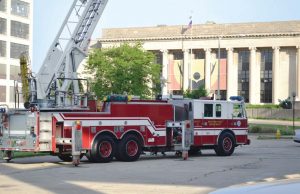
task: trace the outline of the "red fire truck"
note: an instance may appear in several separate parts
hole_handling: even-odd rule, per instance
[[[108,162],[115,158],[124,161],[136,161],[142,152],[160,152],[175,151],[182,154],[183,158],[187,159],[187,152],[196,152],[202,149],[214,149],[218,155],[227,156],[232,154],[236,146],[250,143],[247,136],[248,126],[244,103],[238,96],[229,101],[211,100],[172,99],[160,100],[142,100],[134,99],[130,100],[124,96],[109,96],[103,103],[100,108],[98,100],[94,100],[88,91],[82,92],[79,88],[79,81],[85,81],[77,78],[77,70],[79,65],[88,53],[88,47],[92,33],[106,5],[109,0],[74,0],[64,22],[51,46],[39,71],[36,75],[25,72],[28,77],[22,78],[23,87],[28,86],[30,95],[25,99],[24,108],[10,108],[5,105],[0,105],[0,149],[4,154],[4,158],[8,161],[12,159],[13,151],[47,152],[65,161],[73,161],[74,165],[78,165],[81,157],[85,155],[91,162]]]
[[[236,146],[249,144],[248,133],[248,126],[244,103],[236,98],[231,101],[182,99],[174,100],[134,100],[128,101],[126,97],[113,96],[103,103],[100,110],[95,100],[89,101],[88,110],[57,110],[45,109],[26,111],[1,109],[2,113],[0,148],[8,153],[7,160],[11,159],[10,151],[20,151],[49,152],[65,161],[72,161],[76,151],[81,157],[85,154],[91,162],[109,162],[114,158],[124,161],[134,161],[138,159],[143,151],[155,152],[184,151],[196,152],[202,149],[214,149],[217,155],[228,156],[232,154]]]

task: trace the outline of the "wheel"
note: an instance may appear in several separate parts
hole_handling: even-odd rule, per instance
[[[222,156],[231,156],[235,149],[235,139],[233,135],[230,133],[226,132],[222,134],[221,134],[219,138],[217,147],[215,147],[215,151],[217,155]]]
[[[91,152],[90,157],[93,162],[98,162],[105,163],[110,162],[113,158],[115,151],[115,143],[113,139],[109,136],[101,136],[101,135],[97,138],[96,138],[93,144]]]
[[[73,158],[71,154],[60,154],[59,153],[58,158],[65,162],[72,162],[73,160]],[[80,154],[80,159],[83,159],[81,158],[85,155],[84,154]]]
[[[118,150],[120,150],[119,146],[120,148],[120,141],[117,141],[116,144],[116,149],[115,156],[116,160],[121,161],[122,161],[122,159],[120,155],[120,151]]]
[[[59,157],[58,158],[63,161],[66,162],[71,162],[72,160],[72,155],[70,154],[61,154],[57,156]]]
[[[200,149],[199,147],[191,147],[189,151],[188,150],[188,155],[193,156],[197,156],[195,155],[201,154]]]
[[[95,162],[92,157],[91,155],[91,151],[90,150],[88,151],[87,152],[85,155],[89,161],[90,162]]]
[[[119,142],[117,150],[116,158],[122,161],[127,161],[127,162],[131,161],[135,161],[139,159],[141,152],[142,149],[140,140],[137,137],[137,136],[130,134],[130,135],[123,137],[123,139]]]
[[[3,158],[7,163],[11,161],[9,160],[12,160],[13,156],[13,152],[11,151],[3,151],[3,155],[4,157]]]

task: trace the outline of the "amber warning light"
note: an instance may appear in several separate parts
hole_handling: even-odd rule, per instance
[[[78,130],[82,129],[81,128],[81,122],[80,121],[76,121],[75,125],[75,129]]]

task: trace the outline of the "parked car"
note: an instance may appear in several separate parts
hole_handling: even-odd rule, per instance
[[[293,137],[294,141],[295,142],[300,143],[300,129],[296,129],[295,132],[295,136]]]
[[[300,179],[285,179],[287,180],[282,180],[271,182],[258,183],[244,186],[233,186],[222,189],[209,193],[210,194],[299,194],[300,183]]]

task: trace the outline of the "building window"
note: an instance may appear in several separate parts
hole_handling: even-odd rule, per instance
[[[238,95],[243,96],[245,100],[245,102],[249,102],[249,56],[250,52],[247,50],[242,50],[237,54],[239,55],[238,60]]]
[[[0,18],[0,34],[6,35],[7,25],[7,20],[4,18]]]
[[[1,40],[0,41],[0,57],[6,57],[6,42]]]
[[[205,52],[202,50],[196,50],[194,54],[194,58],[197,59],[205,59]]]
[[[173,52],[174,60],[183,60],[183,52],[179,51],[175,51]]]
[[[0,86],[0,102],[6,102],[6,86]]]
[[[12,85],[10,88],[10,102],[15,102],[16,100],[16,95],[15,97],[16,92],[14,87]]]
[[[204,117],[213,117],[213,104],[204,104]]]
[[[19,66],[11,65],[10,68],[10,80],[18,80],[19,78],[20,71],[20,67]]]
[[[153,50],[149,52],[152,52],[155,57],[155,59],[154,63],[158,64],[162,64],[163,62],[163,56],[162,52]]]
[[[27,24],[15,21],[11,21],[11,36],[27,39],[29,38],[29,25]]]
[[[6,64],[0,64],[0,79],[6,79]]]
[[[19,59],[21,54],[24,52],[28,52],[29,51],[29,47],[28,45],[24,45],[15,43],[11,43],[10,53],[10,57],[15,59]]]
[[[220,90],[220,100],[226,100],[227,98],[227,90]]]
[[[220,49],[220,59],[227,59],[227,53],[226,49]],[[218,59],[218,49],[215,49],[211,52],[214,53],[216,54],[216,59]]]
[[[28,17],[29,13],[29,3],[23,1],[17,0],[12,0],[11,3],[11,14],[12,14],[23,17]]]
[[[265,50],[261,50],[261,76],[260,74],[261,82],[260,101],[263,103],[272,103],[272,66],[273,56],[272,49],[263,49]]]
[[[23,103],[22,89],[21,87],[17,87],[17,84],[16,87],[12,86],[10,88],[10,102]]]
[[[0,0],[0,11],[2,12],[6,12],[7,3],[6,0]]]

